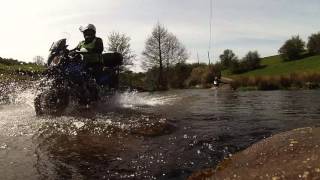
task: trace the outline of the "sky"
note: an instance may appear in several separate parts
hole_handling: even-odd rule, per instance
[[[210,0],[71,0],[0,0],[0,20],[1,24],[0,35],[0,57],[16,59],[29,62],[37,55],[47,57],[49,49],[53,41],[66,37],[71,48],[77,45],[83,38],[79,30],[79,26],[91,23],[97,26],[97,36],[102,38],[107,47],[107,36],[113,31],[124,33],[130,37],[132,49],[137,56],[137,62],[142,59],[141,52],[143,51],[146,39],[150,36],[152,29],[158,22],[162,24],[171,32],[175,34],[186,47],[190,56],[188,62],[197,62],[197,53],[201,62],[208,62],[207,53],[210,47],[211,60],[217,61],[224,49],[232,49],[240,59],[249,51],[257,50],[262,57],[276,54],[283,43],[293,35],[300,35],[306,42],[310,34],[320,32],[320,1],[314,0],[213,0],[212,30],[212,41],[210,45]]]

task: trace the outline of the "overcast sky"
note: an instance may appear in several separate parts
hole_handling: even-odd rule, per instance
[[[184,43],[190,54],[190,62],[196,62],[198,52],[201,61],[207,62],[207,53],[209,45],[210,0],[71,0],[1,0],[0,13],[1,28],[0,33],[0,56],[3,57],[29,61],[36,55],[47,57],[49,47],[53,41],[65,36],[69,37],[69,43],[72,48],[83,38],[78,29],[80,25],[91,23],[95,24],[97,28],[97,36],[101,37],[107,46],[107,35],[113,31],[118,31],[126,34],[131,37],[132,48],[139,58],[144,47],[144,42],[151,32],[154,25],[158,22],[162,23]],[[224,49],[228,48],[233,50],[240,57],[250,50],[257,50],[263,56],[275,55],[282,43],[293,35],[300,35],[305,41],[311,33],[320,32],[320,0],[213,0],[213,20],[212,33],[213,37],[211,54],[217,59]]]

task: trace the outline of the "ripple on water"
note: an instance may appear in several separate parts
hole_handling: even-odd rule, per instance
[[[157,158],[157,156],[151,155],[147,155],[146,151],[149,151],[149,146],[144,144],[144,139],[146,138],[168,134],[174,130],[174,126],[167,119],[162,117],[144,113],[134,109],[138,107],[152,106],[168,104],[176,98],[175,96],[164,98],[160,96],[156,97],[135,93],[129,93],[119,94],[111,104],[103,104],[92,112],[87,114],[81,109],[59,117],[50,116],[36,117],[33,105],[33,100],[35,96],[35,88],[24,88],[11,85],[15,88],[7,92],[6,101],[1,101],[0,110],[0,148],[7,151],[17,158],[26,155],[30,156],[27,161],[15,161],[11,167],[10,172],[20,172],[28,166],[35,168],[30,170],[28,174],[32,174],[36,177],[45,178],[68,178],[83,179],[95,177],[99,179],[103,178],[124,179],[130,178],[155,179],[146,165],[139,160],[139,154],[146,154],[144,159],[148,164],[150,159]],[[10,163],[11,156],[0,157],[0,161]],[[154,163],[163,163],[160,157]],[[18,140],[19,144],[13,144]],[[108,106],[112,106],[111,110]]]
[[[54,121],[43,123],[37,134],[33,138],[37,145],[37,151],[39,158],[39,165],[42,173],[54,173],[48,169],[43,169],[48,163],[52,166],[57,167],[62,164],[68,164],[69,167],[63,167],[63,174],[52,174],[49,176],[67,177],[68,173],[86,177],[93,177],[100,178],[104,176],[108,178],[136,178],[153,179],[149,172],[143,169],[146,165],[140,164],[139,157],[135,164],[136,155],[147,150],[149,146],[142,146],[144,138],[152,136],[164,135],[170,131],[172,127],[166,119],[159,117],[138,113],[134,115],[131,111],[129,117],[124,114],[118,114],[114,112],[97,116],[93,118],[89,118],[69,117],[65,116],[55,118]],[[155,159],[155,163],[164,163],[159,159]],[[132,167],[127,165],[132,163]],[[149,159],[154,158],[151,155]]]

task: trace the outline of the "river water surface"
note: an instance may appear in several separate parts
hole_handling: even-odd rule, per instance
[[[296,128],[320,125],[320,91],[256,91],[244,92],[209,90],[181,90],[156,93],[139,93],[133,92],[121,93],[111,99],[106,103],[97,105],[94,109],[83,109],[70,108],[65,115],[57,117],[48,116],[36,117],[33,106],[34,93],[32,89],[18,89],[6,96],[2,95],[0,107],[0,179],[186,179],[192,172],[205,168],[214,167],[218,162],[234,153],[239,151],[262,139],[277,133]]]

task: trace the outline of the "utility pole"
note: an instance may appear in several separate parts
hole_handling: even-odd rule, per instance
[[[197,55],[198,65],[200,65],[199,55],[197,51]]]
[[[209,66],[211,62],[210,55],[212,40],[212,22],[213,10],[213,6],[212,8],[213,4],[213,0],[210,0],[210,15],[209,22],[210,30],[209,35],[210,33],[209,45],[208,54]]]

